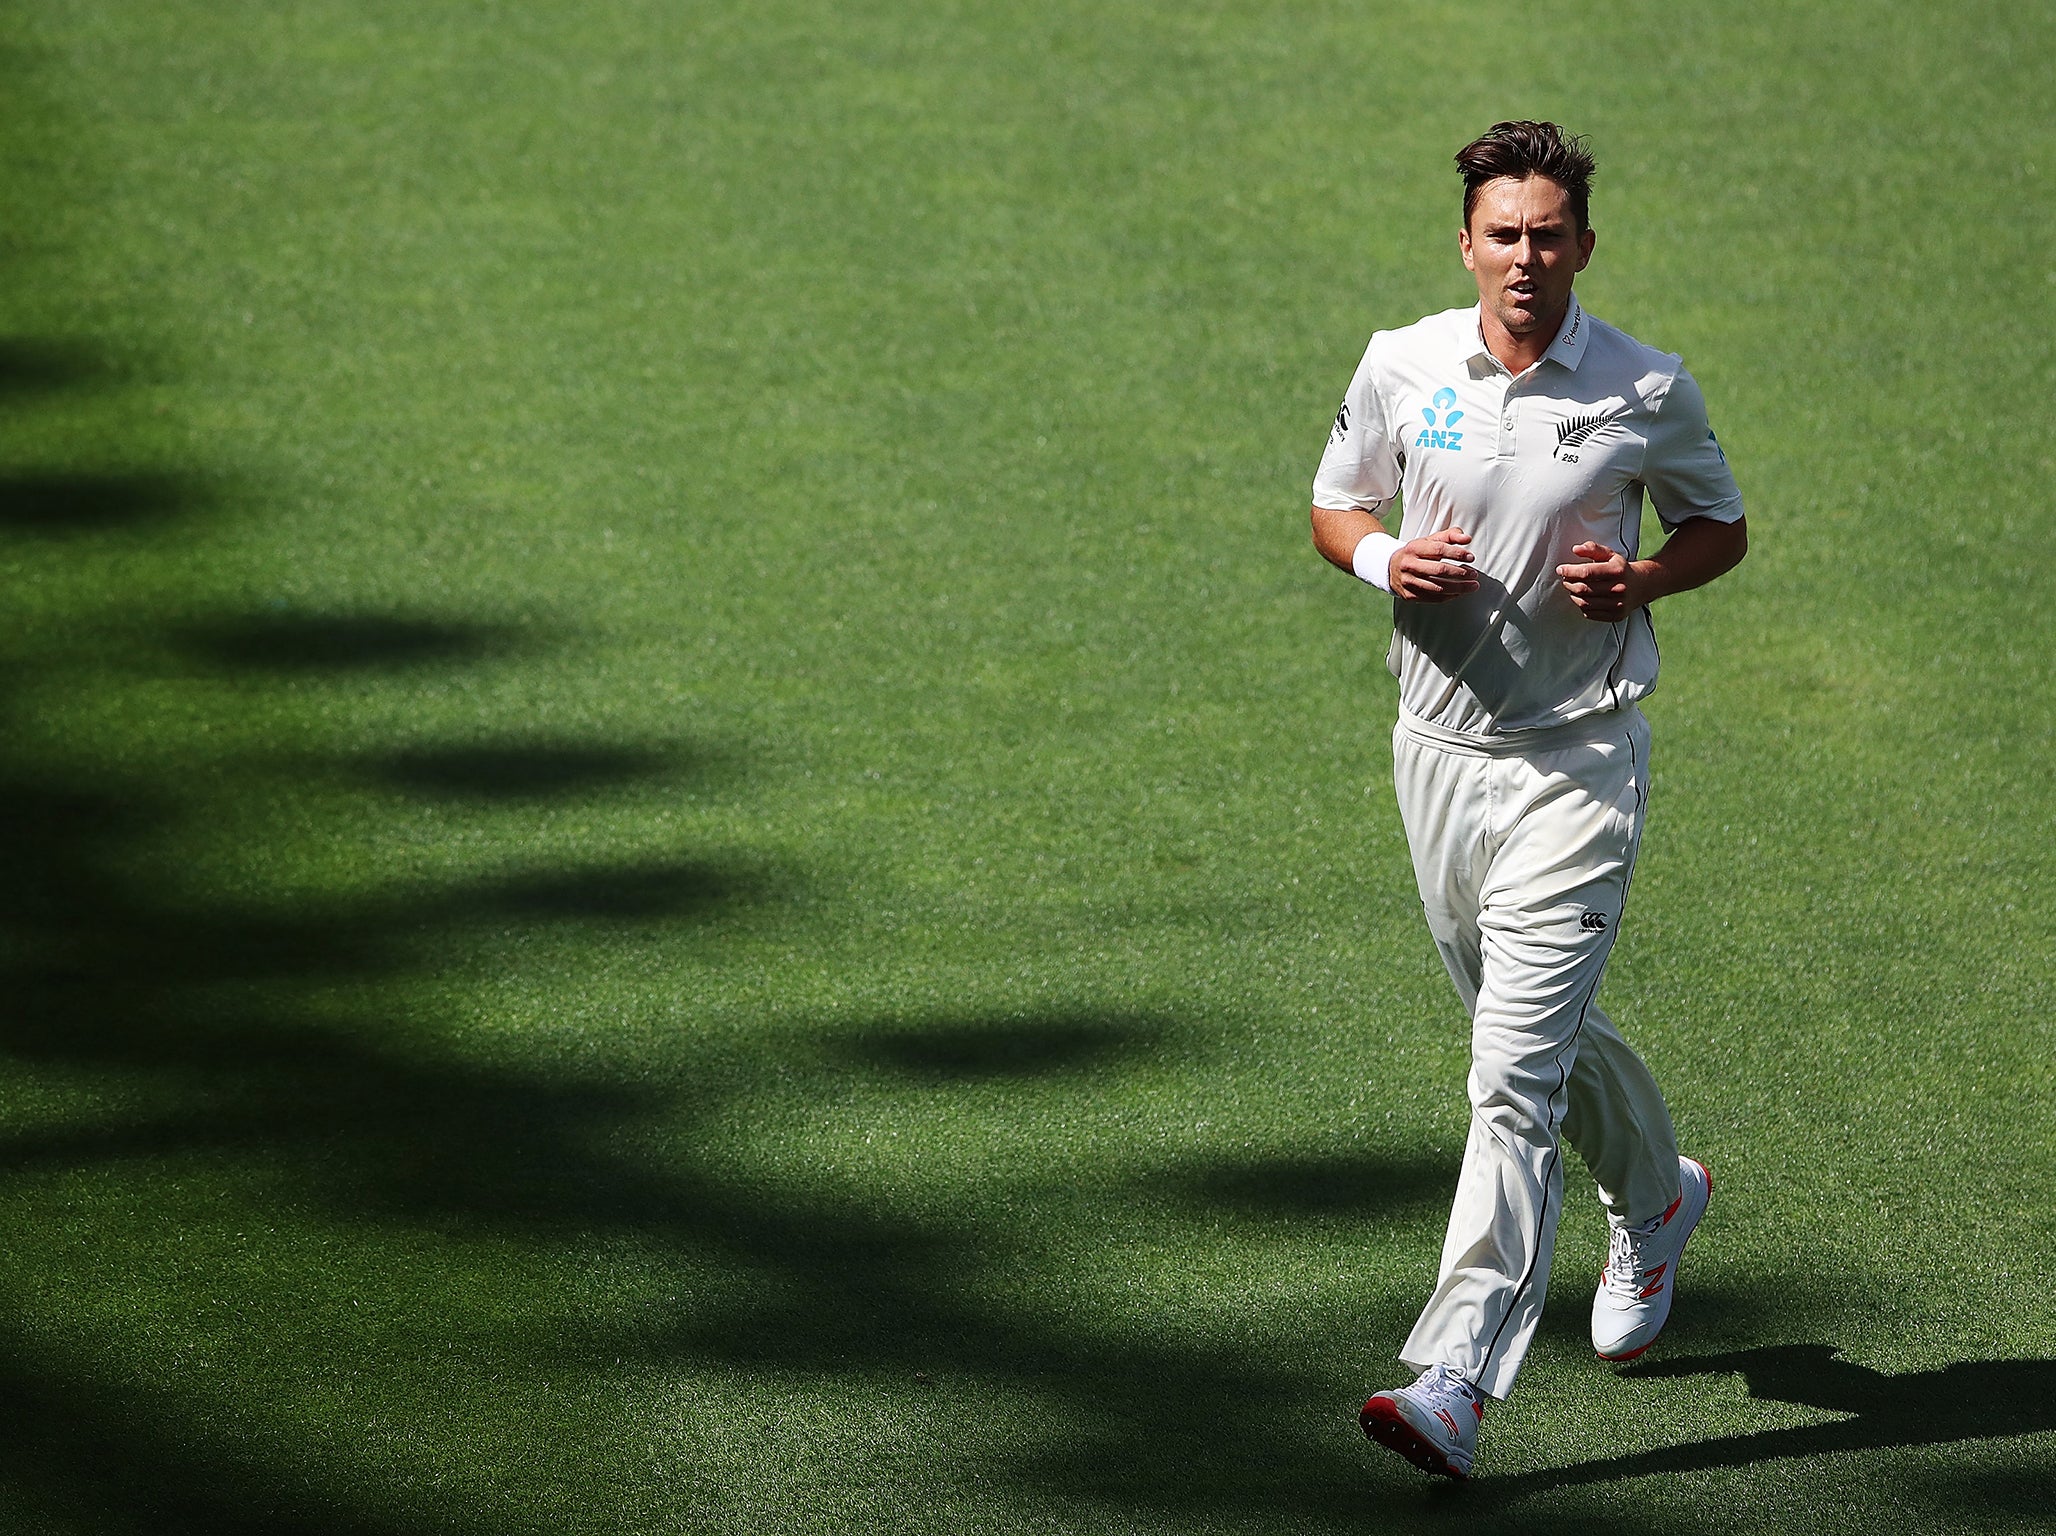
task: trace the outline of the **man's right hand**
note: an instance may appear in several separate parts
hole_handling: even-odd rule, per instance
[[[1406,542],[1393,552],[1387,565],[1393,594],[1405,601],[1429,603],[1446,602],[1478,590],[1479,585],[1469,552],[1470,534],[1455,526],[1439,533]]]

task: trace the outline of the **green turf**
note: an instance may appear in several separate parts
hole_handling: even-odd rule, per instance
[[[2056,34],[2026,5],[882,4],[72,3],[10,9],[0,102],[0,527],[6,1083],[0,1126],[0,1528],[30,1532],[713,1532],[1976,1531],[2045,1529],[2056,1460],[2052,1077],[2052,356]],[[1369,332],[1466,299],[1448,154],[1498,115],[1559,115],[1601,154],[1590,307],[1694,367],[1750,502],[1754,555],[1715,590],[1665,604],[1654,821],[1608,995],[1720,1187],[1654,1370],[1602,1370],[1580,1337],[1601,1222],[1582,1196],[1565,1220],[1555,1306],[1471,1489],[1429,1488],[1354,1428],[1429,1282],[1464,1126],[1462,1024],[1418,919],[1389,788],[1382,615],[1306,546],[1305,493],[1333,405]]]

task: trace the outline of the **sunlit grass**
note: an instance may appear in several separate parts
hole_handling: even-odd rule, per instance
[[[1004,1531],[1677,1530],[2024,1529],[2050,1467],[2051,1325],[1997,1293],[2035,1285],[2051,1147],[2049,353],[2019,295],[2047,287],[2050,40],[2006,7],[1530,10],[1505,31],[1458,7],[310,6],[166,10],[111,2],[18,18],[0,183],[0,567],[6,574],[4,1162],[10,1519],[31,1531]],[[1369,332],[1466,299],[1448,154],[1493,118],[1530,112],[1591,132],[1602,162],[1589,306],[1693,366],[1749,498],[1754,554],[1719,588],[1665,606],[1654,819],[1608,1001],[1656,1066],[1719,1190],[1662,1360],[1712,1360],[1699,1376],[1615,1376],[1592,1363],[1580,1329],[1600,1223],[1574,1199],[1551,1314],[1467,1503],[1432,1495],[1353,1427],[1428,1285],[1464,1130],[1462,1021],[1421,926],[1389,788],[1383,616],[1305,545],[1305,491],[1330,413]],[[1760,1374],[1749,1397],[1738,1351],[1817,1344],[1891,1378],[1851,1420]],[[1986,1420],[1962,1370],[2026,1361]]]

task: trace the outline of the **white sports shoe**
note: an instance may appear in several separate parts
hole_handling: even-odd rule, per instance
[[[1359,1419],[1368,1437],[1395,1451],[1426,1472],[1463,1480],[1469,1476],[1474,1460],[1477,1429],[1485,1411],[1482,1398],[1460,1373],[1439,1364],[1424,1371],[1412,1385],[1374,1394],[1365,1405]]]
[[[1636,1227],[1613,1227],[1608,1257],[1591,1309],[1591,1338],[1601,1359],[1622,1362],[1636,1358],[1651,1346],[1668,1320],[1682,1251],[1707,1209],[1711,1190],[1710,1173],[1700,1162],[1680,1157],[1681,1196],[1663,1214]]]

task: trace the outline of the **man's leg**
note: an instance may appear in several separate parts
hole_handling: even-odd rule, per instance
[[[1476,928],[1478,979],[1472,1012],[1471,1124],[1436,1288],[1400,1356],[1413,1369],[1449,1365],[1490,1396],[1505,1397],[1539,1320],[1562,1198],[1561,1129],[1569,1108],[1578,1055],[1619,919],[1639,834],[1646,776],[1646,727],[1635,715],[1615,741],[1586,744],[1536,758],[1484,758],[1486,794],[1501,836],[1486,839]],[[1448,887],[1416,850],[1430,925],[1461,992],[1466,991],[1464,926],[1430,900]]]
[[[1395,784],[1430,931],[1467,1012],[1474,1011],[1482,976],[1477,879],[1489,864],[1490,761],[1477,755],[1442,751],[1395,729],[1394,746]],[[1470,1475],[1484,1403],[1466,1374],[1439,1361],[1413,1383],[1372,1394],[1359,1418],[1366,1435],[1430,1473],[1462,1478]]]
[[[1620,1034],[1608,1016],[1595,1004],[1588,1012],[1573,1072],[1562,1132],[1593,1174],[1602,1203],[1617,1224],[1634,1225],[1660,1215],[1680,1194],[1678,1149],[1673,1125],[1663,1094],[1645,1063]]]

